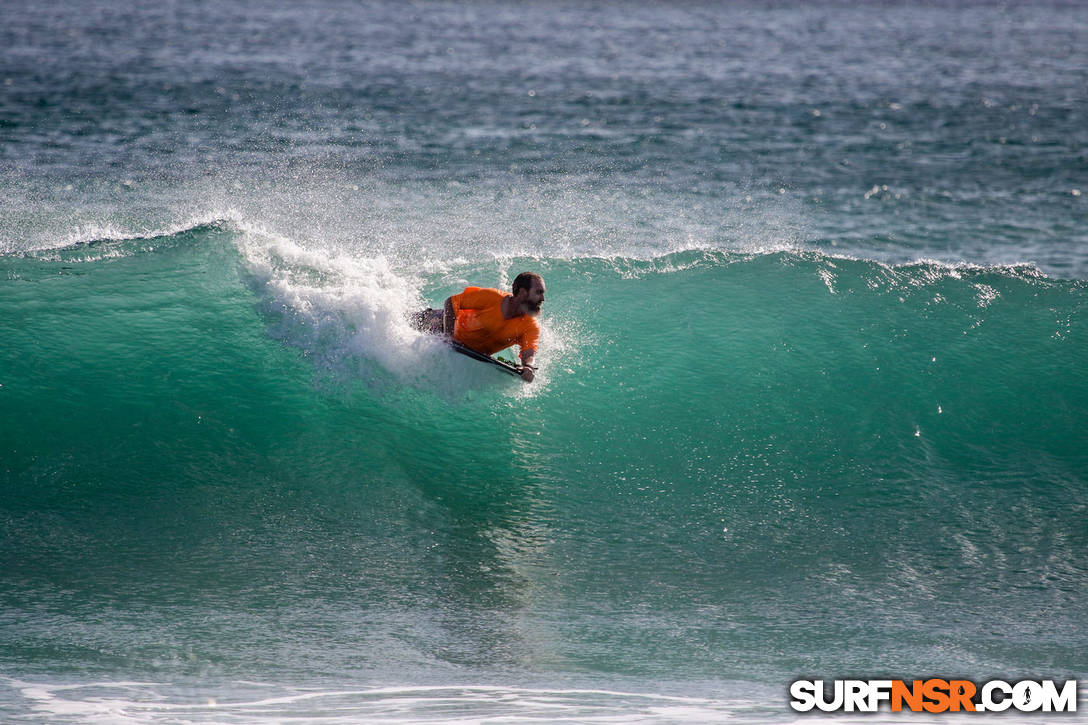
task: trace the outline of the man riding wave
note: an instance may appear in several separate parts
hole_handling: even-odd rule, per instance
[[[460,293],[447,298],[442,310],[429,308],[412,316],[412,323],[417,329],[434,334],[443,334],[480,353],[490,355],[514,344],[518,344],[521,362],[521,376],[527,382],[533,381],[535,369],[532,365],[538,346],[540,328],[536,318],[545,299],[545,285],[541,276],[531,272],[523,272],[516,277],[512,285],[512,293],[490,288],[468,287]]]

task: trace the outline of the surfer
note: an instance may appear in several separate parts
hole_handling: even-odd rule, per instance
[[[521,362],[521,377],[527,382],[533,381],[535,368],[532,363],[537,351],[540,329],[536,318],[545,299],[545,285],[541,275],[524,271],[516,277],[512,285],[512,293],[490,288],[467,287],[460,293],[447,298],[442,310],[430,308],[412,315],[412,325],[421,331],[445,335],[473,350],[489,356],[514,344],[518,344]]]

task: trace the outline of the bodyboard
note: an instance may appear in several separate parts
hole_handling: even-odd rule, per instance
[[[458,342],[450,340],[448,343],[455,351],[472,358],[483,362],[491,364],[514,376],[521,377],[521,373],[519,369],[510,364],[479,352],[468,347]]]

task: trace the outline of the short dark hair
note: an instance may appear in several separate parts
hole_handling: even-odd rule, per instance
[[[521,272],[514,280],[512,286],[512,290],[515,295],[518,293],[519,289],[531,289],[534,280],[543,283],[542,277],[538,274],[531,272]]]

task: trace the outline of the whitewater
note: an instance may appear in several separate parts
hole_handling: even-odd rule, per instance
[[[16,4],[0,27],[0,720],[59,723],[793,722],[789,684],[800,679],[1087,679],[1088,363],[1084,50],[1085,10],[1061,3],[942,5],[585,4],[258,4],[241,1],[216,5]],[[408,325],[409,315],[473,284],[506,288],[520,271],[538,271],[547,282],[537,378],[530,385],[460,355]],[[873,721],[945,722],[949,716],[881,713]]]

